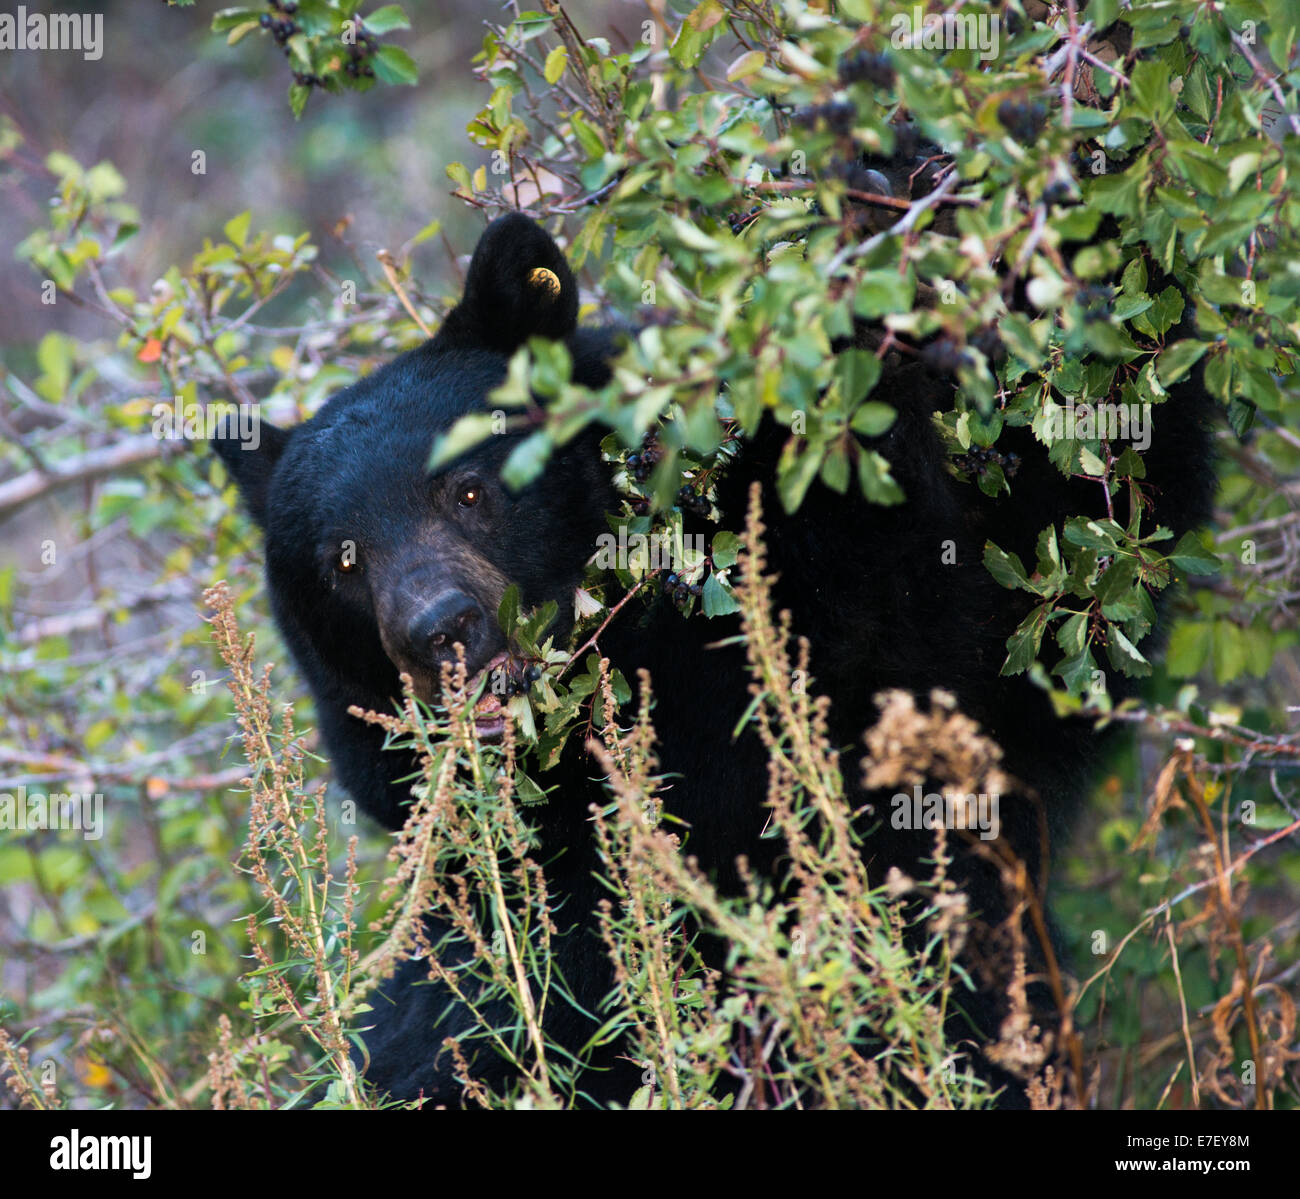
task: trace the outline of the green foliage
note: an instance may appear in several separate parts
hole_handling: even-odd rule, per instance
[[[879,504],[903,499],[883,459],[856,435],[879,435],[892,419],[887,397],[875,394],[882,352],[833,355],[858,317],[879,321],[897,342],[938,337],[954,356],[961,393],[946,426],[955,446],[969,447],[973,421],[985,427],[978,444],[995,448],[999,429],[1029,425],[1063,474],[1092,479],[1130,513],[1096,546],[1075,522],[1061,529],[1070,561],[1035,587],[1051,605],[1031,617],[1008,645],[1007,671],[1026,670],[1052,627],[1064,657],[1047,660],[1069,697],[1094,699],[1095,650],[1124,674],[1144,674],[1150,595],[1181,573],[1211,570],[1207,554],[1184,543],[1168,558],[1151,546],[1161,535],[1144,517],[1141,454],[1102,422],[1074,422],[1074,414],[1108,402],[1158,426],[1167,389],[1205,359],[1207,386],[1227,403],[1241,432],[1257,409],[1295,419],[1295,402],[1276,383],[1294,372],[1298,202],[1284,180],[1297,168],[1295,144],[1268,135],[1283,125],[1254,64],[1219,18],[1186,3],[1154,23],[1148,10],[1106,10],[1092,48],[1132,38],[1134,69],[1087,62],[1085,92],[1044,84],[1038,71],[1046,43],[1041,29],[1003,30],[990,62],[973,50],[915,53],[896,38],[892,4],[847,4],[834,21],[798,2],[776,11],[706,0],[672,34],[666,61],[656,53],[663,30],[620,54],[599,38],[579,40],[565,20],[533,12],[487,34],[477,64],[493,95],[468,128],[491,166],[447,168],[459,194],[488,209],[524,202],[544,214],[588,213],[572,238],[573,257],[601,279],[611,307],[652,319],[596,402],[521,353],[502,403],[522,405],[531,389],[550,398],[546,425],[511,469],[517,483],[543,467],[549,449],[594,421],[616,430],[626,450],[660,420],[680,471],[709,469],[729,429],[752,431],[765,411],[793,431],[780,467],[780,496],[793,510],[815,477],[842,491],[852,480]],[[903,112],[954,161],[951,193],[938,203],[865,221],[845,178],[858,153],[890,154]],[[692,72],[724,35],[750,47],[726,66],[726,89],[701,89]],[[1263,44],[1281,43],[1293,20],[1277,5],[1268,6]],[[656,512],[675,494],[674,471],[665,466],[652,493]],[[990,361],[980,332],[996,327],[1008,352],[1001,365]],[[996,465],[978,478],[983,490],[1016,492]],[[557,111],[535,99],[545,82]]]
[[[384,5],[363,16],[359,13],[363,0],[299,0],[295,3],[272,2],[264,8],[237,7],[219,11],[212,19],[212,32],[226,33],[228,45],[235,45],[251,33],[258,32],[274,41],[290,64],[294,81],[289,90],[289,103],[296,118],[302,115],[313,88],[336,94],[345,90],[365,92],[378,82],[390,84],[416,84],[418,77],[416,64],[402,47],[379,44],[379,37],[410,26],[402,7],[394,4]]]

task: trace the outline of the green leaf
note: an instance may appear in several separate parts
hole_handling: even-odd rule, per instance
[[[711,572],[705,580],[702,591],[702,606],[705,616],[710,618],[729,614],[738,610],[738,605],[732,594],[724,587],[716,573]]]
[[[394,46],[383,46],[374,55],[371,60],[377,78],[384,83],[414,85],[418,79],[418,71],[413,59],[404,49]]]
[[[881,369],[880,363],[874,354],[861,350],[854,349],[843,352],[836,360],[835,372],[840,384],[841,397],[847,406],[857,405],[872,389],[880,377]]]
[[[1091,687],[1097,671],[1097,665],[1090,650],[1086,647],[1081,653],[1064,660],[1053,671],[1060,676],[1068,691],[1076,695],[1084,695]]]
[[[736,534],[726,531],[719,531],[712,540],[711,555],[715,568],[719,570],[727,569],[737,561],[742,543],[740,539]]]
[[[397,5],[385,5],[362,19],[364,29],[373,34],[382,35],[398,29],[406,29],[410,27],[410,23],[401,7]]]
[[[508,640],[512,637],[517,626],[520,611],[519,588],[517,584],[512,583],[506,588],[498,609],[498,622],[500,627]]]
[[[258,22],[263,10],[259,9],[238,7],[221,10],[214,14],[210,30],[215,33],[225,32],[247,21]]]
[[[866,271],[858,281],[853,300],[855,314],[866,319],[876,319],[892,313],[911,312],[915,293],[915,282],[907,276],[900,276],[896,269]]]
[[[512,450],[501,469],[501,478],[512,490],[521,490],[539,476],[552,453],[553,445],[550,435],[543,429],[539,429],[520,441]]]
[[[670,56],[680,66],[693,69],[711,42],[727,29],[724,19],[727,13],[719,0],[705,0],[688,14],[669,48]]]
[[[1208,348],[1208,343],[1191,340],[1181,340],[1164,350],[1157,360],[1156,369],[1160,383],[1167,387],[1185,376],[1194,364],[1204,355]]]
[[[1073,518],[1066,523],[1063,533],[1065,541],[1075,545],[1098,550],[1104,553],[1115,553],[1118,548],[1118,540],[1124,536],[1123,531],[1111,520],[1093,521],[1080,517]]]
[[[437,469],[478,444],[493,434],[493,416],[489,413],[468,413],[457,420],[450,430],[438,437],[435,441],[429,464],[430,469]]]
[[[764,52],[759,50],[752,50],[742,54],[729,65],[726,75],[728,82],[733,82],[747,77],[757,72],[764,66],[766,59]]]
[[[1074,614],[1058,628],[1055,635],[1062,652],[1071,657],[1081,654],[1086,647],[1089,622],[1088,613],[1082,612]]]
[[[837,440],[829,446],[821,467],[820,476],[824,484],[837,493],[842,495],[847,492],[849,481],[849,466],[847,450],[842,440]]]
[[[246,210],[230,220],[225,224],[223,230],[227,238],[235,245],[242,249],[245,246],[251,219],[251,212]]]
[[[1171,636],[1166,656],[1166,667],[1171,676],[1181,678],[1193,676],[1200,671],[1208,659],[1213,645],[1213,625],[1202,622],[1193,622],[1177,625]]]
[[[1023,673],[1033,663],[1039,650],[1046,625],[1049,605],[1040,605],[1029,614],[1007,641],[1008,654],[999,674],[1007,676]]]
[[[858,477],[863,493],[869,501],[885,506],[901,503],[905,497],[901,488],[893,478],[888,461],[876,451],[863,451],[858,454]]]
[[[815,478],[820,468],[823,455],[821,449],[806,445],[800,450],[792,451],[788,449],[782,453],[777,476],[777,487],[785,512],[790,513],[797,511],[809,487]]]
[[[984,548],[984,564],[997,582],[1005,588],[1031,590],[1026,570],[1016,554],[1003,551],[991,542],[987,542]]]
[[[1111,624],[1109,628],[1109,639],[1107,643],[1108,657],[1115,668],[1130,677],[1142,677],[1151,674],[1151,667],[1148,661],[1125,635],[1118,625]]]
[[[1214,623],[1212,649],[1215,681],[1222,685],[1238,677],[1242,674],[1246,664],[1246,648],[1241,629],[1231,621],[1219,620]]]
[[[897,411],[887,404],[874,401],[869,401],[860,406],[854,414],[850,423],[853,430],[864,436],[873,437],[882,435],[892,427],[897,418]]]
[[[1173,551],[1168,557],[1176,566],[1190,574],[1197,575],[1215,575],[1221,572],[1221,563],[1215,554],[1204,547],[1199,535],[1195,532],[1188,532],[1179,541]]]

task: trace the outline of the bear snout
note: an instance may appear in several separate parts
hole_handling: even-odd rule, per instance
[[[474,675],[496,648],[494,632],[496,624],[481,601],[467,591],[456,587],[444,587],[429,598],[429,587],[409,586],[399,588],[379,604],[380,637],[386,654],[398,669],[411,675],[422,698],[431,698],[438,690],[442,663],[457,661],[456,645],[463,646],[466,666],[470,676]]]
[[[454,644],[461,643],[470,655],[481,636],[484,616],[477,602],[461,590],[449,590],[436,597],[426,608],[414,614],[408,623],[405,640],[407,645],[416,657],[442,660],[452,658]]]

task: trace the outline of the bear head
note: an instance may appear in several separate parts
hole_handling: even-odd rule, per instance
[[[454,660],[461,645],[471,677],[503,662],[507,646],[496,615],[506,588],[516,583],[524,609],[556,600],[561,626],[572,619],[572,596],[616,498],[593,431],[556,448],[539,478],[516,492],[501,482],[501,466],[524,433],[495,434],[436,469],[430,469],[432,445],[464,414],[490,411],[489,393],[505,379],[509,356],[531,336],[565,340],[573,356],[575,381],[596,387],[606,383],[615,334],[577,328],[578,286],[563,255],[547,232],[522,214],[508,214],[485,229],[468,268],[463,297],[434,337],[332,397],[311,419],[286,430],[258,421],[255,437],[219,436],[213,443],[265,538],[268,587],[276,620],[317,697],[387,710],[400,691],[399,670],[410,674],[421,699],[436,697],[443,663]],[[495,711],[479,718],[483,735],[497,733],[503,716]]]

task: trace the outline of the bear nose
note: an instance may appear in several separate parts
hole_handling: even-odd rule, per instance
[[[473,655],[475,635],[482,623],[482,615],[475,601],[462,592],[453,590],[441,594],[411,620],[407,632],[408,643],[419,653],[438,658],[451,657],[454,644],[458,642],[464,646],[468,657]]]

